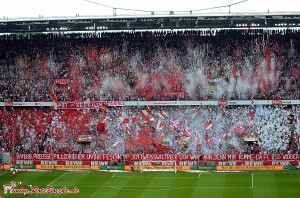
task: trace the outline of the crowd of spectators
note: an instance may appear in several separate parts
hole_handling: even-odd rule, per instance
[[[294,31],[238,30],[204,31],[191,31],[126,32],[112,33],[48,34],[26,35],[0,35],[0,102],[13,101],[51,101],[55,100],[62,101],[144,100],[182,100],[259,99],[287,99],[292,100],[300,98],[299,83],[300,32]],[[300,106],[212,107],[173,107],[158,107],[153,109],[125,107],[121,108],[111,107],[106,111],[89,109],[67,110],[56,110],[52,108],[20,107],[4,107],[0,109],[0,146],[6,152],[31,153],[152,153],[156,152],[177,153],[299,153]],[[91,137],[92,141],[85,145],[79,141],[80,134]],[[55,81],[61,78],[68,81]]]
[[[177,31],[98,33],[62,34],[12,35],[1,35],[0,40],[0,101],[52,101],[53,94],[57,94],[58,100],[62,101],[107,100],[195,100],[218,99],[299,99],[298,83],[300,32],[292,31],[238,30],[208,31],[204,33],[200,31]],[[55,84],[55,79],[69,79],[68,83],[64,85]]]
[[[300,135],[300,106],[265,106],[247,107],[243,106],[235,107],[197,107],[187,106],[185,107],[158,107],[154,109],[126,107],[120,108],[112,107],[106,112],[88,109],[82,110],[54,110],[50,108],[1,108],[0,113],[0,145],[6,152],[31,153],[88,153],[134,153],[153,153],[157,152],[166,153],[282,153],[299,153],[300,149],[299,141]],[[79,135],[86,135],[92,138],[91,143],[85,144],[79,141]],[[149,112],[145,117],[145,111]]]

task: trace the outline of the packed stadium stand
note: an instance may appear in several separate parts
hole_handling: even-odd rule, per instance
[[[202,106],[200,101],[286,100],[293,101],[300,99],[299,81],[300,53],[300,32],[295,29],[277,29],[270,30],[258,29],[234,30],[172,30],[85,33],[5,34],[0,36],[0,102],[7,104],[15,102],[51,102],[50,107],[37,106],[33,107],[6,105],[0,109],[0,145],[3,151],[11,153],[194,153],[219,153],[223,154],[238,153],[300,153],[300,106],[288,104],[268,105],[213,105]],[[96,101],[199,101],[198,105],[187,105],[116,107],[102,105],[98,108],[57,108],[57,103],[70,101],[89,103]]]
[[[166,100],[249,99],[299,99],[299,92],[297,91],[299,59],[299,32],[289,31],[266,32],[262,30],[251,30],[247,31],[235,30],[213,32],[207,31],[176,31],[117,33],[104,33],[94,34],[88,33],[60,35],[50,34],[31,36],[30,38],[14,35],[6,35],[1,37],[1,96],[0,101],[52,101],[52,95],[56,93],[59,101],[83,101],[88,99],[92,101],[105,100]],[[66,78],[71,81],[68,86],[58,87],[54,83],[54,79]]]

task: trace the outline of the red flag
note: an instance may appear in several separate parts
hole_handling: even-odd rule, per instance
[[[235,77],[236,77],[237,72],[235,67],[233,67],[232,70],[232,76]]]
[[[180,128],[179,127],[179,120],[174,120],[176,121],[171,121],[171,124],[169,126],[170,129],[173,130]]]
[[[127,118],[119,117],[121,123],[129,123],[129,119]]]
[[[103,123],[109,118],[108,114],[105,114],[101,119],[102,124]]]
[[[152,115],[150,114],[153,114],[153,111],[148,107],[146,110],[148,113],[148,114]]]
[[[109,112],[105,103],[102,103],[100,107],[100,108],[103,112],[108,113]]]
[[[128,124],[125,124],[124,127],[125,127],[125,131],[129,134],[130,134],[130,128]]]
[[[98,122],[97,127],[98,134],[103,133],[105,133],[106,128],[105,123],[99,123]]]
[[[234,131],[239,134],[241,134],[245,133],[245,128],[241,126],[236,126],[235,128],[234,126]]]
[[[182,131],[182,135],[186,137],[190,137],[191,136],[190,133],[191,131],[186,129],[186,128]]]
[[[225,112],[223,108],[220,107],[219,111],[220,109],[220,112],[224,113]]]
[[[118,117],[121,117],[122,116],[120,111],[118,111]]]
[[[133,115],[132,120],[133,123],[137,122],[139,119],[139,117],[135,115]]]
[[[149,113],[145,110],[141,110],[140,113],[143,118],[145,118],[149,116]]]
[[[134,140],[138,142],[139,142],[140,138],[139,132],[141,131],[139,130],[138,130],[135,135]]]
[[[207,143],[210,148],[213,148],[213,139],[209,136],[207,136]]]
[[[291,71],[293,77],[296,78],[298,77],[298,70],[295,68],[294,67]]]
[[[150,117],[145,117],[145,119],[144,117],[145,121],[150,123],[154,122],[154,118]]]
[[[111,147],[112,149],[116,149],[118,147],[119,141],[116,141]]]
[[[158,112],[157,114],[160,118],[165,119],[168,117],[166,113],[163,111]]]
[[[161,152],[170,151],[174,152],[175,150],[176,149],[166,146],[165,146],[158,142],[154,140],[152,141],[154,142],[152,142],[155,147],[157,153],[158,151],[158,153]]]
[[[163,125],[161,121],[159,120],[157,124],[157,130],[162,130],[163,129]]]
[[[184,111],[182,107],[180,105],[179,110],[182,114],[184,114]]]
[[[205,129],[206,131],[210,129],[211,128],[213,123],[212,120],[209,120],[205,125]]]
[[[253,111],[249,110],[249,115],[251,120],[253,120],[255,117],[255,115]]]
[[[168,151],[174,152],[175,150],[175,149],[170,147],[164,146],[160,144],[156,144],[155,146],[156,150],[158,153]]]
[[[223,134],[219,141],[220,142],[222,142],[224,139],[224,141],[228,141],[232,139],[232,136],[229,135],[225,132],[224,136]]]

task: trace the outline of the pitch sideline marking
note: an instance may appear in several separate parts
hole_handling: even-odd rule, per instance
[[[251,173],[252,177],[252,190],[254,187],[254,182],[253,173]]]
[[[146,177],[142,176],[142,178],[146,178],[150,179],[151,178],[155,179],[159,178],[164,179],[184,179],[188,178],[191,179],[192,178],[197,179],[198,177],[199,176],[189,177]],[[132,177],[124,176],[116,176],[114,177],[125,178],[130,178]]]
[[[51,182],[46,186],[48,186],[56,181],[62,177],[69,172],[65,172],[65,173],[61,175],[57,178]]]
[[[115,173],[111,176],[113,177],[118,173]]]
[[[109,187],[115,189],[119,190],[134,191],[147,192],[164,191],[168,190],[166,191],[173,190],[183,189],[186,187],[179,187],[175,188],[163,189],[150,190],[142,189],[141,190],[135,189],[130,189],[122,187],[117,187],[111,186]]]
[[[132,188],[145,188],[145,186],[76,186],[79,188],[111,188],[123,190],[132,191],[163,191],[168,190],[187,189],[216,189],[227,188],[232,189],[236,188],[241,189],[249,189],[253,188],[248,186],[242,187],[237,187],[231,186],[233,187],[227,186],[229,187],[215,186],[206,186],[208,187],[202,186],[192,186],[180,186],[176,187],[172,186],[146,186],[149,188],[165,188],[163,189],[150,190],[142,189],[141,190],[135,189],[129,189]],[[53,185],[58,187],[60,186],[64,186],[62,185]]]
[[[134,189],[130,189],[130,186],[121,187],[115,186],[106,186],[114,189],[130,191],[140,191],[144,192],[149,191],[167,191],[171,190],[188,189],[215,189],[228,188],[232,189],[233,188],[239,188],[239,189],[243,188],[247,189],[252,187],[184,187],[186,186],[180,187],[175,187],[174,186],[172,189],[170,185],[169,188],[153,190],[140,189],[142,190]],[[157,186],[160,187],[162,186]],[[144,186],[143,187],[144,189]]]

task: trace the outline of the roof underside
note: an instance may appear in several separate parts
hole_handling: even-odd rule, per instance
[[[231,28],[280,28],[300,28],[300,13],[272,13],[234,14],[209,14],[195,15],[191,13],[188,15],[175,15],[171,12],[169,15],[165,15],[127,16],[105,16],[67,17],[59,17],[20,19],[4,19],[0,20],[0,33],[14,33],[37,32],[65,32],[88,31],[113,31],[136,30],[142,30],[183,29],[205,29],[216,28],[220,29]]]

